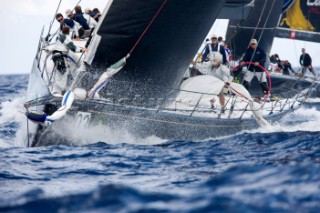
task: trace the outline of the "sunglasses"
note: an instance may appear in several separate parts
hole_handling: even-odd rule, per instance
[[[216,40],[218,38],[211,38],[211,40]]]
[[[62,18],[56,20],[59,22],[60,22],[64,19]]]

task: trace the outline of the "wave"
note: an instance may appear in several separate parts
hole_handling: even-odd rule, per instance
[[[320,198],[319,187],[320,169],[309,163],[305,163],[297,166],[288,166],[275,168],[268,166],[236,166],[231,168],[220,174],[210,178],[206,181],[181,189],[177,188],[176,192],[156,191],[146,189],[143,191],[126,184],[105,184],[88,191],[75,194],[68,194],[60,196],[47,196],[45,192],[39,188],[33,189],[5,203],[0,201],[0,211],[3,212],[115,212],[213,212],[211,211],[224,212],[316,212],[320,206],[319,200]]]

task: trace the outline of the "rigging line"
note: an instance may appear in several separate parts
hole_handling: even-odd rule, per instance
[[[259,21],[257,24],[256,28],[252,35],[251,39],[252,39],[255,33],[258,28],[258,26],[260,22],[266,8],[266,5],[267,1],[265,1],[265,4],[260,16]],[[273,8],[275,3],[275,0],[273,0],[272,6],[270,10],[269,9],[269,13],[264,23],[263,27],[264,29],[269,19]],[[261,39],[264,32],[264,30],[262,30],[258,39],[258,43],[259,43]],[[250,61],[251,63],[256,52],[257,48],[256,49],[255,48]],[[249,48],[250,43],[248,46]]]
[[[253,27],[239,26],[235,26],[231,25],[230,27],[229,25],[229,28],[244,29],[252,29],[267,30],[273,30],[278,28],[276,27],[267,27],[269,28],[263,27]]]
[[[262,10],[259,18],[257,24],[253,33],[251,39],[253,38],[260,23],[265,10],[266,8],[267,2],[266,0]],[[248,44],[248,48],[249,46],[251,44]]]
[[[265,22],[264,23],[263,27],[261,28],[263,29],[258,40],[259,43],[264,32],[267,28],[266,29],[266,25],[270,17],[271,13],[274,8],[275,0],[273,0],[272,6],[270,10],[269,9],[269,13],[267,17]],[[275,26],[274,28],[276,28]]]
[[[51,29],[54,21],[55,19],[55,17],[60,7],[62,0],[60,0],[60,1],[56,10],[54,17],[51,22],[50,25],[49,30],[47,36],[48,38],[50,35]]]
[[[259,25],[261,21],[263,15],[266,8],[267,1],[266,0],[262,10],[258,21],[255,28],[254,32],[252,34],[251,38],[250,37],[249,43],[247,47],[248,49],[250,46],[250,44],[251,40],[252,38],[253,39]],[[257,48],[255,48],[253,52],[252,56],[250,60],[251,63],[256,52]],[[259,40],[258,38],[258,42],[259,44]]]
[[[165,0],[158,10],[157,12],[149,23],[146,28],[140,36],[132,48],[129,53],[131,54],[141,40],[142,38],[149,28],[159,14],[163,8],[165,4],[166,4],[168,0]]]
[[[253,13],[253,9],[251,9],[249,14],[248,15],[246,19],[241,19],[238,23],[233,32],[233,35],[231,36],[230,37],[226,43],[229,43],[230,41],[231,46],[230,44],[231,48],[235,51],[234,52],[232,55],[235,60],[236,56],[236,50],[235,37],[238,33],[239,27],[240,29],[240,24],[244,23],[245,22],[250,18]],[[244,17],[244,4],[242,7],[242,17]],[[242,56],[240,58],[244,55],[242,53]]]
[[[55,19],[56,14],[58,13],[58,9],[60,8],[60,3],[61,5],[62,0],[60,0],[59,4],[57,8],[53,19],[50,25],[49,31],[47,37],[51,36],[50,35],[51,28],[53,23]],[[72,12],[76,9],[74,8],[79,5],[82,0],[79,0],[75,7],[73,8],[71,12]],[[52,36],[50,40],[50,43],[52,39],[59,31],[59,27],[58,29]]]

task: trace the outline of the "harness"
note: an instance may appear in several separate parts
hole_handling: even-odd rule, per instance
[[[213,59],[213,53],[216,52],[220,52],[220,45],[218,42],[217,46],[218,44],[217,51],[213,51],[212,49],[212,45],[214,44],[209,44],[210,58],[211,62]]]
[[[52,59],[55,65],[55,66],[59,72],[63,75],[67,70],[67,68],[64,57],[67,57],[62,53],[64,52],[60,51],[54,50],[52,53]]]

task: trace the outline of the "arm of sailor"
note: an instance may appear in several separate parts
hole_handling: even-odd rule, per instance
[[[66,43],[68,44],[66,45],[68,49],[69,49],[74,52],[86,52],[87,50],[87,48],[85,47],[81,47],[75,46],[73,42],[68,42],[70,43]]]
[[[222,80],[227,83],[230,84],[228,83],[232,82],[232,78],[233,79],[231,75],[230,74],[230,70],[227,66],[223,65],[221,65],[222,77],[223,75],[222,79],[223,78]]]
[[[210,52],[209,47],[208,45],[211,45],[209,44],[208,43],[205,49],[205,51],[202,56],[201,62],[204,62],[207,57],[207,56],[209,53]]]
[[[223,46],[223,45],[218,44],[220,45],[220,52],[223,57],[223,59],[222,63],[225,64],[227,63],[227,57],[225,49]]]
[[[212,62],[209,61],[207,62],[200,63],[196,63],[195,62],[194,67],[198,70],[203,74],[207,75],[209,71],[210,73],[212,65]]]

